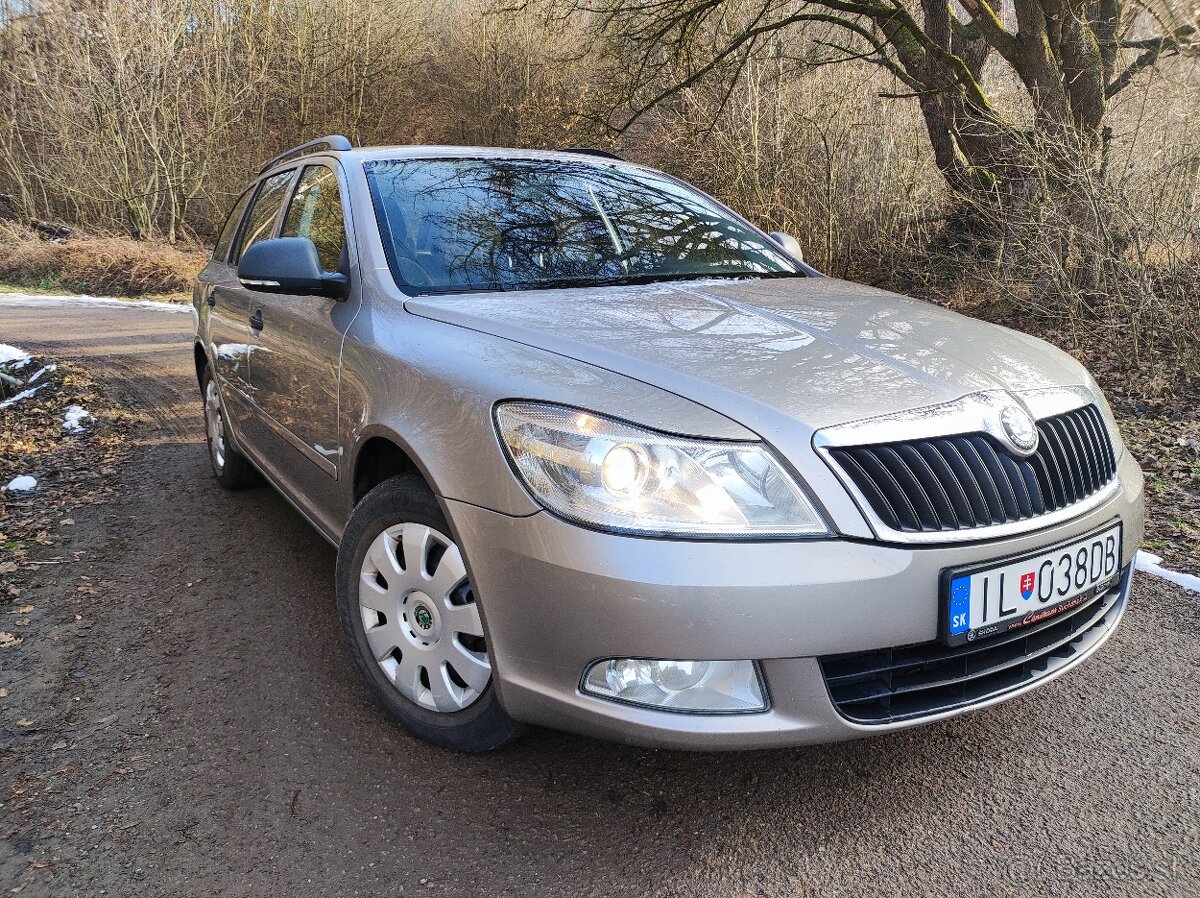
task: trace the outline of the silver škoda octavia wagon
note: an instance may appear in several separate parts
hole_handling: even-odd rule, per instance
[[[765,234],[714,200],[668,175],[588,150],[561,153],[437,147],[358,148],[331,136],[276,157],[237,201],[195,289],[195,352],[213,468],[220,484],[234,490],[266,478],[338,549],[336,596],[349,650],[375,698],[405,729],[440,745],[476,751],[499,747],[532,723],[645,745],[705,749],[791,745],[885,732],[999,702],[1047,682],[1094,653],[1118,624],[1131,584],[1131,561],[1142,535],[1143,479],[1094,380],[1075,360],[1042,341],[910,299],[818,275],[786,234]]]

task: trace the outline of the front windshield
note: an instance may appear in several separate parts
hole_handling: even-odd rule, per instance
[[[439,293],[647,283],[662,280],[732,277],[803,277],[798,265],[771,242],[707,198],[665,176],[629,167],[570,161],[466,158],[368,161],[365,168],[388,263],[396,280],[411,293]]]

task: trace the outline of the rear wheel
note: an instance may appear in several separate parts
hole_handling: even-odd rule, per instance
[[[229,444],[226,434],[227,430],[224,412],[221,404],[217,386],[208,369],[204,370],[202,380],[207,444],[212,468],[217,482],[226,490],[240,490],[261,484],[261,477],[251,464]]]
[[[460,548],[455,542],[437,500],[423,482],[414,477],[396,477],[371,490],[355,508],[342,539],[337,562],[338,603],[348,647],[374,698],[395,721],[417,736],[438,745],[462,751],[486,751],[500,747],[520,735],[521,728],[500,706],[493,681],[491,661],[479,609]]]

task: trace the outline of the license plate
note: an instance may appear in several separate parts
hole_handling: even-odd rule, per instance
[[[942,640],[951,646],[996,636],[1020,627],[1030,626],[1079,607],[1112,588],[1120,577],[1121,542],[1122,530],[1119,521],[1089,536],[1012,559],[1006,559],[967,569],[956,569],[943,572],[943,613]]]

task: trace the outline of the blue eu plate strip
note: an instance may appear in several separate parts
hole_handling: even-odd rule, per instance
[[[958,635],[965,632],[969,629],[970,608],[970,576],[961,576],[952,581],[950,587],[949,629],[949,635]]]

